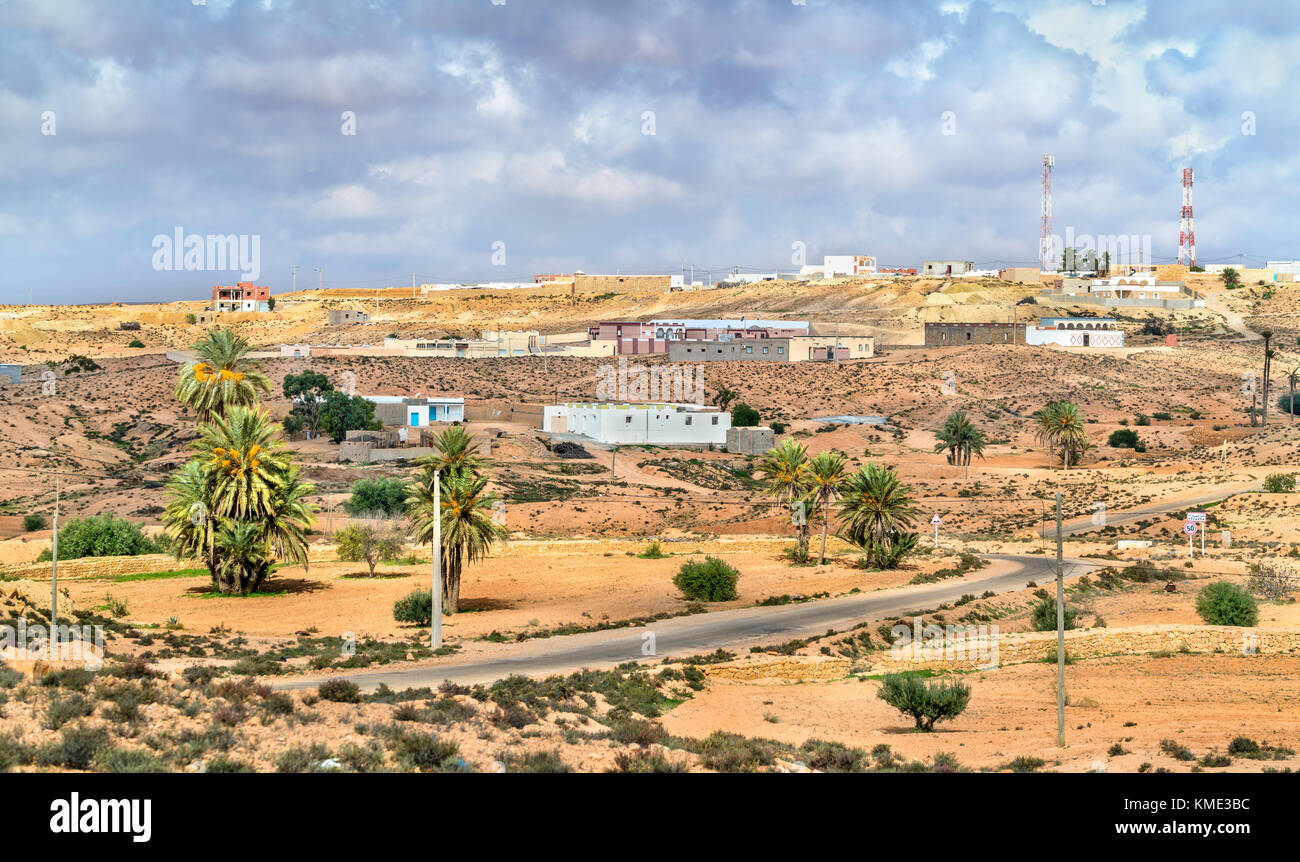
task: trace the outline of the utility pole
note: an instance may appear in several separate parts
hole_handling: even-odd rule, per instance
[[[298,268],[298,265],[293,265],[291,268],[292,277],[293,291],[296,292],[296,276]]]
[[[52,593],[50,622],[51,628],[57,624],[57,596],[58,592],[57,581],[58,549],[58,525],[61,487],[60,483],[61,475],[56,469],[56,498],[53,516],[52,549]]]
[[[435,651],[442,646],[442,594],[441,549],[441,508],[440,485],[440,470],[434,470],[434,491],[435,511],[432,547],[432,563],[431,646]]]
[[[1057,590],[1057,720],[1057,744],[1059,748],[1065,748],[1065,664],[1064,611],[1065,605],[1063,579],[1063,553],[1062,494],[1058,491],[1056,499],[1057,574],[1056,578]]]
[[[416,286],[415,281],[416,277],[415,273],[412,273],[412,299],[416,298],[417,293],[416,292]]]
[[[318,273],[318,290],[323,288],[323,267],[317,267],[316,269]]]

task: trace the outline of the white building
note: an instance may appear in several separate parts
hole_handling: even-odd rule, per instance
[[[840,275],[854,276],[875,274],[877,267],[876,258],[872,256],[838,255],[825,255],[822,269],[824,277],[831,278]]]
[[[598,442],[614,445],[637,444],[668,445],[725,445],[727,432],[731,425],[731,416],[714,408],[691,404],[587,402],[572,402],[544,407],[544,431],[581,435]]]
[[[435,397],[413,398],[402,396],[386,396],[374,395],[361,397],[376,404],[375,417],[384,425],[424,427],[436,422],[464,422],[464,397]]]
[[[1030,345],[1050,345],[1103,348],[1112,347],[1123,347],[1125,343],[1125,334],[1115,318],[1041,318],[1039,326],[1027,326],[1025,344]]]

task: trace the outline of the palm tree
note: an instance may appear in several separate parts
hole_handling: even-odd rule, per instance
[[[165,528],[172,541],[171,547],[177,559],[202,559],[209,571],[214,589],[217,587],[217,567],[214,543],[214,530],[206,502],[207,474],[199,459],[190,459],[171,477],[166,486],[170,495],[162,516]]]
[[[840,488],[844,484],[847,463],[844,455],[837,452],[823,452],[813,457],[807,464],[807,472],[815,500],[821,504],[823,521],[822,528],[821,545],[818,565],[824,565],[828,526],[830,518],[830,506],[832,499],[838,495]]]
[[[987,440],[983,431],[971,423],[965,411],[958,410],[951,413],[945,421],[944,425],[935,435],[938,442],[935,447],[935,452],[949,450],[948,463],[965,466],[967,480],[969,476],[969,467],[972,454],[983,458],[983,450]]]
[[[175,394],[182,405],[194,409],[200,422],[208,421],[214,416],[223,415],[235,406],[254,406],[258,400],[258,392],[267,393],[271,391],[270,381],[246,355],[252,347],[248,340],[229,329],[210,330],[204,338],[192,346],[199,357],[181,367]]]
[[[1296,366],[1288,375],[1287,378],[1289,388],[1288,412],[1290,415],[1290,422],[1294,424],[1296,412],[1295,391],[1298,382],[1300,382],[1300,366]]]
[[[496,495],[485,493],[488,478],[465,473],[453,473],[441,479],[440,500],[434,497],[434,469],[426,466],[408,490],[407,511],[417,543],[432,542],[435,518],[441,521],[441,543],[443,608],[447,614],[455,614],[458,610],[461,577],[465,564],[475,562],[486,556],[496,542],[506,538],[507,530],[492,519],[492,510]]]
[[[417,459],[416,463],[429,470],[440,470],[445,478],[460,475],[480,476],[490,465],[490,459],[480,455],[471,435],[461,426],[455,425],[434,436],[432,443],[439,452]]]
[[[913,488],[902,483],[896,470],[870,461],[845,481],[841,505],[839,534],[849,542],[867,551],[869,558],[881,568],[896,564],[898,555],[894,553],[896,548],[910,549],[917,539],[912,531],[920,512],[915,506],[910,495]]]
[[[808,470],[807,448],[788,437],[778,445],[764,454],[754,472],[767,483],[765,494],[781,500],[792,507],[796,501],[805,502],[811,487],[811,480]],[[806,561],[808,556],[809,532],[807,518],[803,517],[797,527],[798,543],[796,554],[799,561]]]
[[[270,570],[271,561],[267,553],[267,544],[260,524],[244,521],[231,521],[221,526],[215,534],[215,544],[218,561],[216,575],[220,592],[245,594],[256,592],[262,585]]]
[[[1268,422],[1269,390],[1271,366],[1271,360],[1277,354],[1271,348],[1270,343],[1274,332],[1270,329],[1264,329],[1260,333],[1264,343],[1264,369],[1262,403],[1262,424],[1266,426]]]
[[[1056,414],[1058,409],[1058,402],[1052,401],[1033,414],[1035,425],[1035,437],[1047,447],[1049,458],[1049,469],[1054,469],[1054,445],[1056,440],[1055,431]]]
[[[306,530],[311,526],[314,507],[305,500],[315,488],[302,480],[300,470],[291,463],[291,454],[276,437],[281,427],[270,420],[267,413],[257,408],[233,406],[225,416],[216,415],[200,428],[200,439],[192,445],[198,453],[167,483],[172,495],[163,514],[169,533],[176,541],[175,553],[179,556],[191,554],[205,560],[215,587],[222,592],[246,593],[257,589],[268,573],[272,556],[308,565]],[[252,564],[248,542],[260,543],[259,556],[269,561],[263,569]],[[226,559],[232,552],[241,555],[233,564]]]

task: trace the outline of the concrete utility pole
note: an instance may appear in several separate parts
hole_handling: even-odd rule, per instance
[[[291,268],[292,277],[293,291],[296,292],[296,276],[298,268],[298,265],[293,265]]]
[[[435,516],[432,546],[432,569],[431,646],[434,651],[442,646],[442,625],[441,621],[442,611],[441,530],[440,470],[435,470],[434,477]]]
[[[1065,748],[1065,664],[1064,613],[1065,605],[1063,581],[1063,538],[1062,515],[1062,494],[1058,492],[1056,496],[1057,575],[1056,579],[1057,587],[1057,712],[1058,724],[1057,745],[1061,748]]]
[[[317,267],[316,269],[318,273],[318,290],[323,288],[323,267]]]
[[[52,627],[57,624],[57,596],[58,592],[57,581],[58,547],[58,528],[60,493],[61,489],[60,480],[60,475],[56,470],[56,496],[52,526],[52,595],[50,621]]]

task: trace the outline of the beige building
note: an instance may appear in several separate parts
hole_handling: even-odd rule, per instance
[[[874,336],[809,335],[771,338],[741,339],[725,341],[685,340],[667,342],[670,362],[770,361],[787,362],[845,360],[871,358],[874,354]]]

